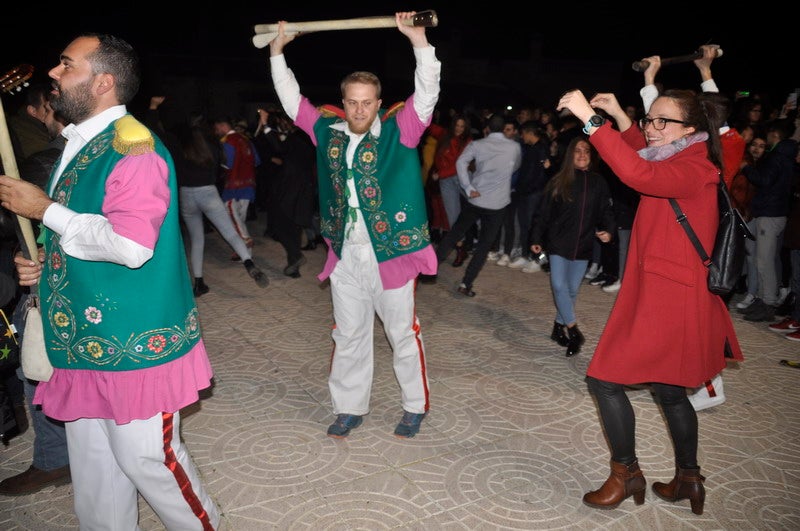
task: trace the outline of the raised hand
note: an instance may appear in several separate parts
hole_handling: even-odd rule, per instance
[[[413,19],[416,14],[416,10],[409,12],[399,12],[395,13],[395,18],[398,29],[410,40],[413,47],[418,48],[428,47],[428,43],[426,35],[426,28],[423,26],[419,26],[407,25],[402,22],[405,20]]]
[[[278,22],[278,32],[275,38],[269,43],[271,56],[279,55],[283,53],[283,49],[285,45],[294,40],[297,36],[301,35],[301,32],[291,33],[287,34],[285,30],[286,20],[282,20]]]

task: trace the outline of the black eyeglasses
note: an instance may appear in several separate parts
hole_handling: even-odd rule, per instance
[[[686,125],[685,122],[680,120],[667,118],[658,117],[656,118],[641,118],[639,121],[639,125],[642,130],[644,130],[648,124],[652,124],[655,130],[661,130],[665,129],[667,123],[678,123],[682,125]]]

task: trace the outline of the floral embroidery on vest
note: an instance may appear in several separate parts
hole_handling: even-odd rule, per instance
[[[430,236],[417,152],[399,144],[396,120],[384,121],[381,137],[376,137],[369,132],[362,138],[355,150],[351,170],[359,209],[362,213],[378,262],[382,262],[420,249],[429,244]],[[349,140],[345,132],[322,125],[317,136],[326,147],[320,165],[320,200],[322,211],[321,227],[323,234],[330,238],[334,252],[339,256],[344,242],[347,214],[350,209],[347,199],[347,175],[346,152]]]

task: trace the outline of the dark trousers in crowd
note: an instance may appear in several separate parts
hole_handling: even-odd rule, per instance
[[[485,263],[490,248],[501,228],[505,217],[505,208],[494,210],[477,207],[468,202],[462,206],[461,212],[453,227],[442,239],[437,250],[437,258],[440,263],[444,262],[459,240],[479,221],[480,225],[477,243],[462,280],[467,289],[471,289],[472,285]]]

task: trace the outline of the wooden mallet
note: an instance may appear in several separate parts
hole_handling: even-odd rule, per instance
[[[304,33],[318,31],[384,28],[396,27],[395,16],[380,16],[333,20],[327,20],[296,22],[287,22],[284,31],[288,34]],[[272,24],[261,24],[254,26],[255,36],[251,39],[256,48],[265,48],[278,34],[278,23]],[[408,26],[425,27],[435,27],[439,24],[436,12],[432,10],[427,10],[416,13],[413,18],[404,21]]]

